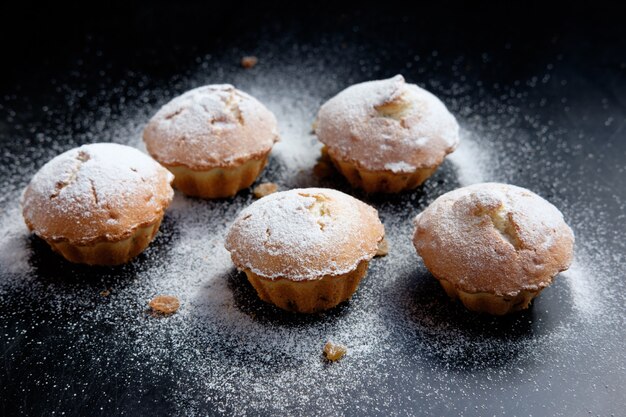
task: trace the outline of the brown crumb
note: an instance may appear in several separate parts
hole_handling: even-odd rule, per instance
[[[250,69],[254,67],[258,64],[258,58],[255,56],[243,56],[241,60],[241,66],[246,69]]]
[[[340,360],[347,352],[347,347],[340,344],[336,344],[329,340],[324,347],[323,352],[327,360],[334,362]]]
[[[389,245],[388,241],[385,236],[378,244],[378,248],[375,256],[385,256],[388,254],[389,250]]]
[[[169,315],[174,313],[180,308],[180,303],[177,297],[168,295],[158,295],[152,299],[149,303],[149,307],[156,313],[163,315]]]
[[[110,290],[108,289],[104,289],[106,290],[101,291],[99,294],[104,297],[108,297],[110,294]]]
[[[263,183],[258,185],[253,189],[253,193],[256,198],[261,198],[273,193],[274,193],[278,190],[278,186],[274,183],[269,182],[267,183]]]

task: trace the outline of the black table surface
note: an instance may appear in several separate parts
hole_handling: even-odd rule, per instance
[[[16,2],[1,6],[3,59],[0,96],[0,414],[5,415],[482,415],[626,415],[626,359],[624,263],[626,226],[626,38],[618,9],[595,3],[592,9],[569,3],[566,8],[529,3],[517,6],[460,5],[446,1],[410,10],[393,3],[358,10],[331,3],[261,6],[162,2],[88,8],[85,4],[39,6]],[[26,230],[19,209],[20,193],[40,166],[58,153],[84,143],[110,141],[141,147],[141,128],[161,105],[189,88],[210,83],[231,83],[257,97],[277,115],[282,138],[259,181],[274,181],[283,189],[312,186],[336,187],[377,207],[391,243],[390,255],[372,260],[368,275],[351,301],[318,316],[289,315],[259,301],[246,279],[234,269],[223,246],[223,236],[237,213],[255,199],[247,189],[231,200],[202,201],[177,194],[151,247],[130,264],[114,268],[92,268],[66,263]],[[576,234],[575,262],[524,312],[501,318],[472,314],[448,298],[411,247],[411,219],[438,196],[457,187],[481,181],[507,182],[530,188],[559,207]],[[318,178],[311,172],[320,148],[309,127],[320,104],[350,84],[400,74],[440,96],[462,125],[462,145],[422,187],[397,196],[368,196],[353,190],[340,177]],[[160,292],[177,295],[182,309],[172,317],[153,317],[147,310],[147,301]],[[328,338],[347,345],[349,354],[337,363],[325,363],[320,350]],[[239,66],[242,55],[257,55],[260,64],[249,70]]]

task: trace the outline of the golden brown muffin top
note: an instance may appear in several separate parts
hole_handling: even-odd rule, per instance
[[[374,208],[346,194],[335,190],[320,188],[304,188],[275,193],[258,200],[242,211],[233,224],[227,236],[225,246],[230,251],[233,262],[240,269],[248,269],[256,274],[269,279],[286,278],[294,281],[319,279],[327,275],[340,275],[354,270],[361,261],[370,259],[376,254],[378,243],[384,236],[384,228]]]
[[[415,218],[416,228],[413,241],[416,249],[433,275],[440,279],[445,279],[462,290],[470,293],[485,292],[497,295],[516,295],[522,290],[537,290],[548,286],[556,274],[568,268],[571,262],[573,253],[574,235],[557,208],[536,194],[526,189],[512,185],[484,182],[445,193]]]
[[[448,153],[452,152],[459,143],[459,127],[454,117],[437,97],[414,84],[407,84],[401,74],[389,79],[360,83],[347,88],[326,102],[320,109],[316,123],[315,130],[319,140],[326,145],[331,156],[341,160],[351,162],[362,168],[372,171],[390,171],[396,173],[411,173],[421,168],[434,167],[440,164]]]
[[[143,138],[149,153],[158,161],[168,166],[182,166],[195,170],[206,170],[218,167],[234,167],[252,159],[258,159],[267,154],[278,139],[277,124],[275,117],[266,107],[254,98],[229,84],[204,86],[189,91],[175,98],[161,108],[152,118],[144,129]]]
[[[118,241],[127,238],[140,227],[146,226],[160,219],[173,197],[172,174],[147,155],[132,147],[110,143],[97,143],[74,148],[50,160],[37,172],[25,190],[22,200],[23,216],[29,228],[42,238],[54,241],[67,241],[71,244],[85,245],[101,241]]]

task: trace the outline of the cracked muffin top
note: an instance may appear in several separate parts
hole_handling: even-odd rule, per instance
[[[365,82],[347,88],[326,102],[320,109],[315,126],[315,131],[320,141],[326,145],[330,154],[336,158],[354,163],[361,168],[372,171],[390,171],[396,173],[408,173],[423,168],[438,166],[448,154],[457,147],[459,139],[459,127],[454,117],[437,97],[416,85],[406,83],[401,74],[389,79]]]
[[[506,184],[492,183],[481,183],[446,192],[415,218],[416,228],[413,241],[416,249],[427,267],[437,279],[444,279],[465,292],[474,293],[484,292],[497,295],[515,296],[522,290],[539,290],[549,285],[556,274],[568,268],[572,260],[574,239],[573,232],[565,222],[561,213],[556,207],[536,194],[524,188]]]
[[[278,139],[277,123],[274,115],[256,99],[228,84],[203,86],[189,91],[175,98],[161,108],[152,118],[144,129],[143,138],[149,153],[158,161],[167,166],[182,166],[195,170],[206,170],[218,167],[234,167],[252,159],[258,159],[267,154]]]
[[[225,245],[238,269],[247,269],[262,277],[270,279],[286,278],[293,281],[314,280],[330,275],[339,275],[355,270],[361,261],[369,260],[377,253],[378,243],[384,238],[384,228],[374,208],[346,194],[335,190],[320,188],[304,188],[275,193],[262,198],[243,210],[233,224],[227,236]]]
[[[160,220],[173,197],[172,174],[147,155],[132,147],[110,143],[97,143],[74,148],[50,160],[37,172],[25,190],[22,199],[23,216],[29,229],[46,240],[67,241],[72,244],[85,245],[101,241],[118,241],[130,237],[137,228],[146,226]]]

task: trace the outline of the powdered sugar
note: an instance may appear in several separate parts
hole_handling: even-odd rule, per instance
[[[240,164],[248,159],[267,153],[278,138],[276,119],[264,106],[251,96],[234,88],[231,84],[197,87],[175,98],[163,106],[151,120],[144,132],[144,138],[148,151],[160,162],[172,165],[181,165],[193,168],[210,168]]]
[[[81,146],[68,151],[56,157],[44,165],[32,179],[23,199],[24,216],[39,234],[51,239],[67,238],[73,240],[89,241],[101,237],[103,221],[107,223],[107,233],[114,237],[144,222],[150,221],[157,215],[161,215],[164,203],[169,201],[173,193],[169,185],[174,176],[148,156],[131,147],[108,143],[101,143]],[[78,224],[78,230],[68,230],[67,224]],[[57,219],[62,219],[63,224],[59,224]]]
[[[410,173],[414,171],[415,167],[403,161],[399,161],[401,162],[387,163],[383,166],[387,170],[389,170],[395,173]]]
[[[242,274],[237,273],[223,244],[231,223],[254,199],[245,191],[229,201],[203,201],[176,194],[154,243],[132,263],[116,269],[94,269],[68,264],[28,234],[20,216],[19,195],[44,161],[83,142],[114,140],[140,147],[143,126],[160,106],[182,91],[204,84],[229,82],[259,98],[279,119],[282,138],[259,182],[272,181],[284,188],[330,186],[355,194],[338,176],[320,181],[310,172],[321,147],[309,130],[319,104],[354,82],[389,76],[373,69],[372,50],[319,48],[272,40],[259,45],[260,63],[254,70],[237,70],[242,51],[234,49],[225,56],[202,57],[191,71],[159,85],[150,77],[130,73],[123,84],[110,80],[101,97],[80,101],[84,93],[71,84],[61,86],[62,101],[79,110],[69,119],[70,109],[60,106],[38,120],[27,120],[38,132],[12,130],[21,148],[9,148],[10,139],[4,135],[0,171],[4,180],[0,204],[0,325],[7,378],[2,397],[38,414],[69,413],[88,403],[85,413],[121,414],[127,409],[168,414],[309,415],[351,414],[496,414],[520,401],[528,414],[573,414],[580,411],[575,400],[585,396],[599,402],[619,395],[624,371],[623,326],[623,261],[613,249],[622,247],[620,220],[610,215],[612,206],[624,204],[617,190],[607,189],[607,179],[596,172],[603,147],[594,148],[594,163],[584,158],[588,144],[577,146],[570,131],[561,131],[539,118],[526,124],[517,94],[534,104],[527,90],[510,86],[502,91],[460,79],[467,74],[462,56],[449,67],[458,69],[452,80],[437,78],[448,65],[431,56],[412,59],[412,78],[443,98],[462,124],[472,147],[457,149],[464,157],[446,162],[418,191],[383,198],[354,194],[378,208],[392,249],[387,257],[375,260],[351,301],[315,318],[289,315],[261,302]],[[411,244],[413,217],[440,195],[468,182],[509,181],[537,192],[555,204],[576,231],[576,263],[537,298],[530,310],[507,318],[477,317],[449,300],[424,267]],[[172,317],[156,319],[145,312],[150,299],[160,293],[177,295],[182,308]],[[348,346],[348,353],[339,363],[325,364],[322,348],[328,338]],[[345,61],[346,54],[361,62],[353,72]],[[580,163],[564,163],[563,154]],[[4,100],[4,110],[15,105]],[[342,44],[332,38],[328,45]]]
[[[362,260],[369,260],[374,256],[378,241],[383,237],[383,229],[374,210],[349,196],[335,190],[315,188],[306,188],[276,193],[261,199],[242,211],[234,223],[226,241],[226,245],[237,265],[267,278],[286,277],[295,281],[320,278],[326,275],[338,275],[353,271]]]
[[[84,196],[88,195],[102,205],[117,206],[120,200],[126,200],[128,196],[138,192],[137,188],[156,186],[149,181],[158,176],[162,170],[158,164],[150,158],[133,148],[116,144],[101,143],[82,146],[66,152],[56,157],[41,168],[31,181],[31,189],[35,192],[40,193],[55,199],[61,210],[67,210],[67,205],[86,202]],[[169,179],[174,177],[168,174]]]
[[[465,186],[477,183],[485,182],[490,178],[494,178],[493,167],[489,167],[494,158],[491,148],[481,147],[475,140],[474,135],[471,131],[465,130],[461,130],[461,138],[459,146],[448,158],[456,167],[458,178],[460,185]]]
[[[600,294],[604,291],[596,289],[593,281],[594,271],[589,270],[587,266],[583,255],[579,253],[578,257],[574,261],[568,270],[563,273],[563,279],[566,280],[571,289],[574,307],[588,320],[592,320],[602,313],[602,307],[603,303]]]
[[[26,225],[22,222],[21,208],[17,205],[13,205],[8,208],[8,210],[0,212],[0,229],[2,232],[2,238],[0,241],[0,264],[5,272],[12,274],[21,274],[30,272],[30,267],[28,261],[29,248],[25,241],[24,237],[28,232]]]
[[[458,145],[458,126],[455,119],[439,99],[427,91],[413,84],[406,84],[402,76],[398,75],[390,79],[361,83],[347,88],[328,101],[320,109],[317,122],[316,132],[322,142],[326,144],[338,157],[348,161],[357,161],[359,165],[371,170],[394,169],[385,167],[390,166],[400,170],[395,172],[413,172],[416,168],[432,167],[438,165],[446,155]]]
[[[573,237],[571,229],[566,225],[559,210],[551,204],[528,190],[511,185],[492,183],[481,183],[453,190],[440,197],[416,218],[415,247],[424,258],[434,274],[451,282],[470,293],[487,292],[503,295],[516,296],[522,290],[535,291],[550,284],[554,275],[569,266],[572,258]]]

